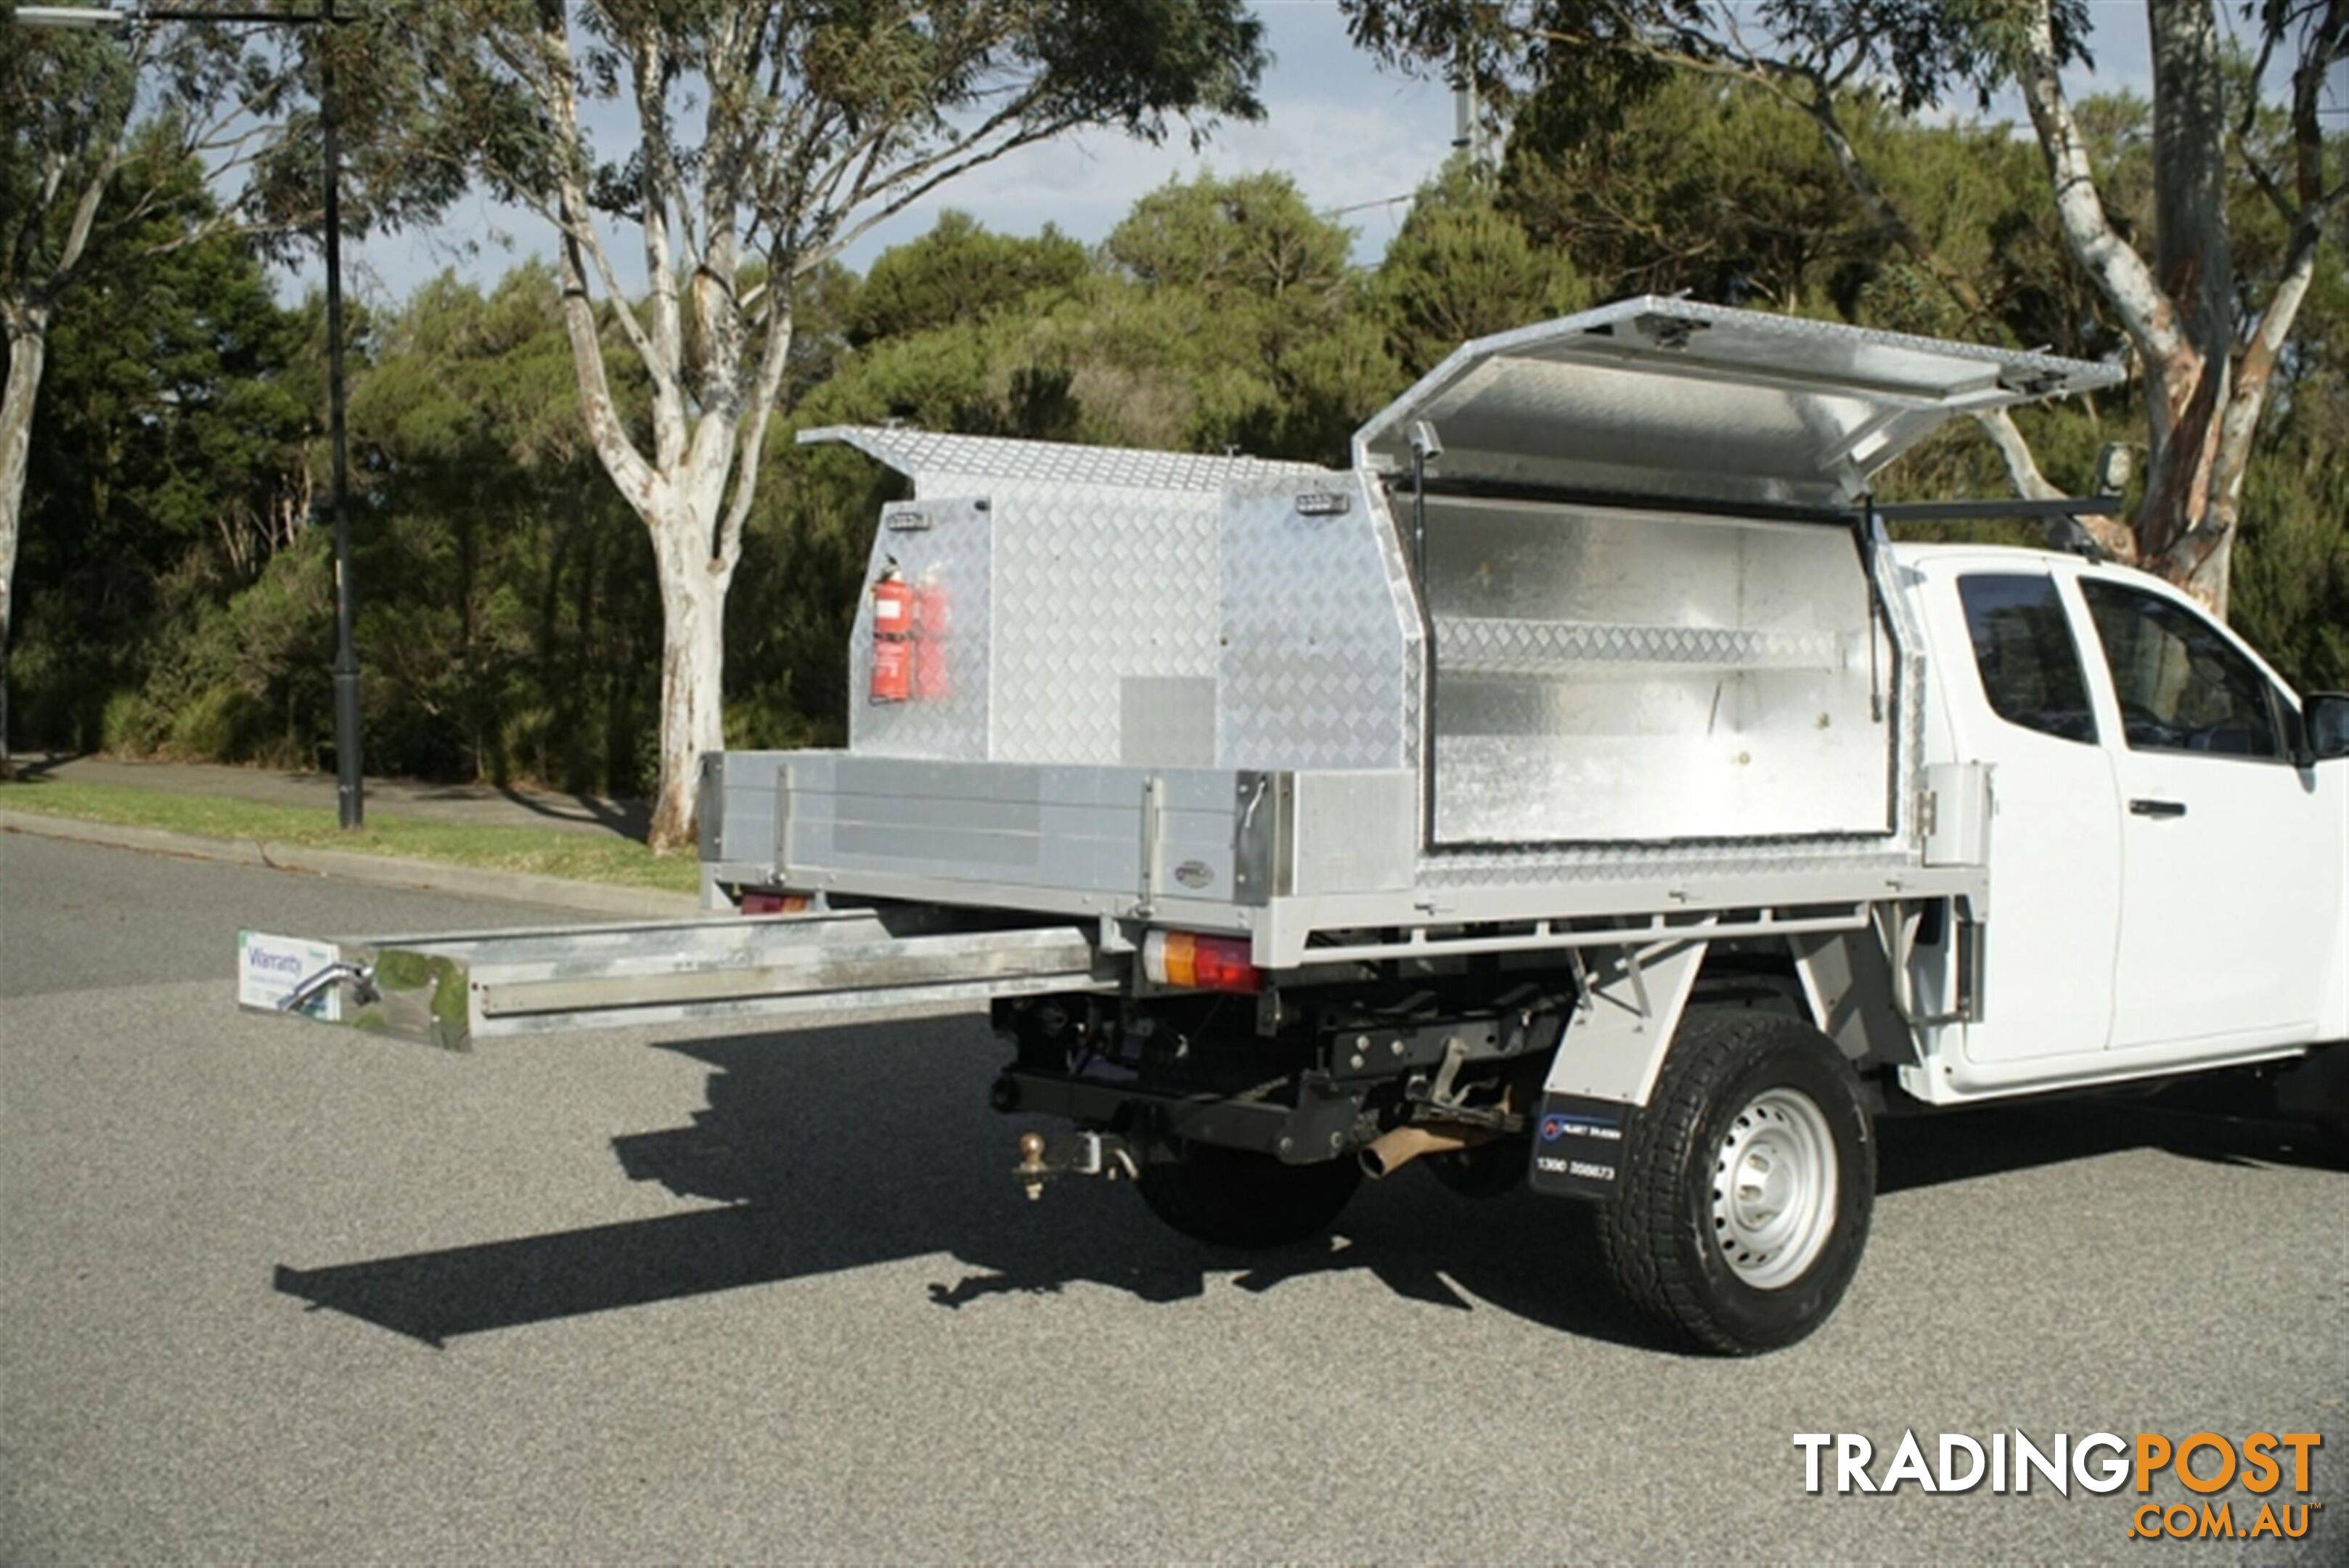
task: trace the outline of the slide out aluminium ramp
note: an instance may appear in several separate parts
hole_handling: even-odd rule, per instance
[[[842,1017],[912,1007],[966,1005],[999,996],[1112,989],[1087,925],[975,911],[903,908],[319,941],[240,933],[240,1003],[252,1010],[281,1012],[459,1051],[484,1038],[598,1026],[626,1026],[780,1015]]]

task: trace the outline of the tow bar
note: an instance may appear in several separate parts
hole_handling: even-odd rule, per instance
[[[1040,1199],[1045,1182],[1063,1176],[1085,1176],[1133,1180],[1140,1177],[1140,1162],[1129,1142],[1119,1135],[1081,1130],[1053,1137],[1034,1130],[1021,1135],[1018,1145],[1021,1159],[1013,1170],[1030,1201]]]

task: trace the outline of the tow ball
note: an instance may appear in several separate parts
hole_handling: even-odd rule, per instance
[[[1079,1131],[1053,1137],[1033,1131],[1021,1135],[1018,1144],[1020,1158],[1013,1172],[1030,1201],[1040,1199],[1045,1182],[1064,1176],[1090,1176],[1110,1179],[1138,1179],[1140,1165],[1133,1147],[1120,1136],[1092,1131]]]

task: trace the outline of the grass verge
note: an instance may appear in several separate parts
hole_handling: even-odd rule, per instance
[[[614,836],[536,828],[463,826],[371,813],[362,831],[344,833],[331,812],[77,781],[35,780],[0,784],[0,808],[227,839],[273,843],[438,862],[464,867],[690,894],[698,888],[698,864],[688,857],[657,857],[641,844]]]

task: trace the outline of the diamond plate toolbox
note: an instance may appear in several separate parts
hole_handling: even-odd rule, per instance
[[[919,500],[885,509],[852,639],[851,750],[861,754],[954,760],[1172,767],[1215,765],[1219,761],[1226,487],[1234,483],[1270,483],[1288,495],[1326,472],[1302,464],[854,428],[806,432],[802,439],[844,440],[914,476]],[[912,582],[928,615],[922,632],[943,644],[930,655],[946,675],[940,690],[914,702],[870,703],[872,587],[892,566]]]

